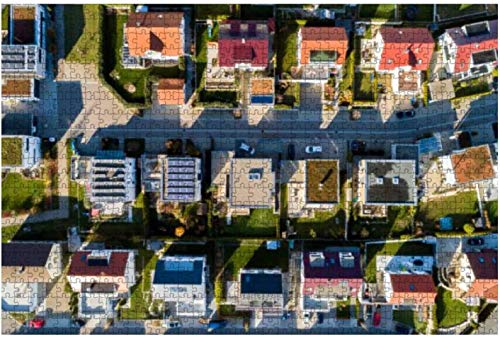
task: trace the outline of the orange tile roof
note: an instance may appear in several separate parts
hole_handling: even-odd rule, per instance
[[[31,96],[31,79],[4,79],[2,85],[2,96],[21,97],[27,97]]]
[[[490,150],[488,145],[481,145],[483,146],[471,147],[466,149],[459,153],[452,154],[451,159],[457,183],[461,184],[493,178],[495,175]]]
[[[181,23],[184,14],[181,12],[148,12],[146,13],[133,13],[129,15],[126,27],[126,33],[130,54],[131,56],[138,57],[142,56],[148,51],[154,51],[159,52],[165,56],[179,56],[183,54],[182,46],[183,34],[181,27]]]
[[[184,102],[184,79],[160,79],[158,83],[157,94],[159,104],[164,105],[182,105]]]
[[[302,40],[300,48],[301,48],[301,58],[300,63],[304,65],[310,63],[310,51],[337,51],[338,56],[336,64],[342,64],[344,63],[348,47],[348,38],[344,28],[336,27],[303,27],[301,30]]]
[[[273,94],[274,90],[273,89],[273,84],[274,80],[271,78],[265,78],[261,79],[252,79],[251,84],[251,91],[252,95],[266,95]]]

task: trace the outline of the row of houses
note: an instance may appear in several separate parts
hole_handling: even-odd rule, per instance
[[[293,282],[289,276],[295,272],[285,272],[280,269],[244,268],[238,272],[237,282],[228,282],[225,303],[234,305],[236,310],[258,312],[268,316],[280,315],[289,309],[290,291],[295,288],[298,292],[295,311],[327,313],[336,307],[337,302],[355,298],[362,304],[404,306],[417,311],[434,305],[438,286],[453,291],[453,298],[461,299],[468,305],[479,305],[481,300],[497,304],[498,268],[496,247],[465,251],[459,245],[455,252],[442,252],[449,242],[456,242],[458,238],[443,238],[436,241],[436,255],[390,255],[380,254],[376,256],[376,283],[370,283],[364,280],[364,259],[358,247],[342,247],[334,246],[300,252],[300,266],[296,268],[299,279]],[[78,293],[78,312],[81,317],[100,317],[115,318],[119,306],[130,307],[131,288],[137,284],[136,265],[136,252],[132,250],[89,249],[84,246],[71,255],[66,278],[73,292]],[[57,243],[33,242],[12,242],[2,245],[2,310],[9,312],[39,312],[43,309],[49,286],[62,274],[62,245]],[[183,255],[161,254],[151,274],[150,301],[161,301],[172,317],[207,317],[209,298],[209,264],[205,255]],[[432,276],[435,269],[439,269],[438,281]],[[448,258],[444,267],[443,256]]]

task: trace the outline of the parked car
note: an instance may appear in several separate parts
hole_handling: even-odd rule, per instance
[[[289,160],[295,160],[295,145],[293,144],[289,144],[287,150],[288,161]]]
[[[378,327],[380,325],[382,317],[380,311],[379,313],[378,311],[374,313],[373,318],[373,326]]]
[[[403,111],[400,111],[396,112],[396,116],[399,120],[400,119],[404,118],[404,113]]]
[[[283,311],[282,320],[286,320],[289,319],[290,315],[291,317],[291,313],[288,311],[284,312]]]
[[[227,325],[228,321],[224,319],[220,319],[218,320],[212,320],[208,323],[207,330],[209,332],[211,332],[215,330],[225,328]]]
[[[43,328],[45,324],[45,320],[42,318],[35,318],[31,320],[30,320],[28,324],[30,328],[33,328],[38,329]]]
[[[247,144],[243,142],[240,145],[239,149],[244,151],[251,155],[255,154],[255,149]]]
[[[480,246],[484,244],[484,239],[479,237],[474,237],[476,238],[470,238],[467,240],[467,244],[471,246]]]
[[[308,324],[310,323],[311,319],[311,313],[309,312],[304,312],[303,315],[303,323],[307,325]]]
[[[86,323],[85,319],[77,318],[72,321],[72,325],[79,328],[83,327]]]
[[[37,131],[38,122],[38,118],[37,116],[33,116],[32,129],[32,135],[35,135]]]
[[[322,146],[306,146],[305,151],[308,154],[321,153],[322,151]]]
[[[406,117],[415,117],[416,113],[416,111],[414,110],[408,110],[410,111],[406,111],[405,114]]]
[[[353,140],[351,143],[351,151],[354,153],[360,152],[364,151],[364,150],[366,146],[366,142],[357,140]]]
[[[318,313],[318,324],[322,324],[324,321],[324,314],[322,313]]]
[[[395,327],[395,331],[399,334],[411,334],[415,333],[414,329],[405,325],[400,323],[396,323]]]

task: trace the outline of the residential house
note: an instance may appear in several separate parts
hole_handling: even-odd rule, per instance
[[[414,160],[383,160],[379,159],[373,160],[364,159],[359,162],[359,173],[358,177],[359,185],[359,194],[361,203],[368,206],[415,206],[417,202],[416,173],[416,164]]]
[[[262,21],[226,20],[219,24],[218,43],[218,63],[220,67],[225,67],[258,70],[265,70],[268,66],[270,58],[272,54],[272,45],[270,40],[272,31],[268,21]]]
[[[282,162],[280,177],[280,181],[288,186],[288,215],[293,218],[313,216],[315,210],[330,210],[338,204],[340,198],[339,171],[339,160],[333,159],[308,159],[310,160],[287,161]]]
[[[183,12],[134,12],[129,15],[124,31],[124,45],[122,58],[127,62],[123,63],[126,68],[129,63],[133,68],[138,64],[144,66],[148,66],[154,63],[178,63],[180,57],[184,55],[185,43],[185,20]],[[129,60],[134,58],[136,62]]]
[[[449,266],[445,267],[443,277],[449,288],[452,288],[454,297],[463,299],[469,305],[479,305],[481,299],[485,300],[490,303],[498,303],[498,253],[496,249],[484,249],[477,252],[462,252],[455,256]]]
[[[302,310],[314,312],[328,312],[335,307],[335,302],[339,300],[346,300],[349,298],[356,298],[361,289],[363,281],[363,276],[360,261],[360,252],[359,248],[353,247],[329,247],[322,251],[307,251],[302,253],[301,280],[300,287]]]
[[[297,59],[299,64],[302,68],[302,78],[304,81],[315,82],[315,81],[326,82],[330,74],[330,70],[337,72],[341,70],[342,66],[345,61],[348,48],[348,38],[345,28],[341,27],[303,27],[298,31],[297,44]]]
[[[243,311],[253,311],[271,314],[282,314],[285,305],[284,298],[285,292],[284,275],[280,269],[241,269],[239,275],[237,284],[236,301],[236,310]]]
[[[167,105],[180,106],[184,105],[186,96],[186,88],[185,84],[184,79],[160,79],[156,87],[156,100],[159,105]]]
[[[157,261],[155,269],[152,273],[152,284],[151,291],[153,300],[160,300],[172,305],[168,308],[175,312],[170,315],[201,317],[206,316],[207,306],[206,279],[207,275],[206,256],[169,256],[165,255]]]
[[[452,154],[439,157],[444,179],[444,183],[453,186],[468,186],[478,184],[482,188],[489,186],[496,185],[496,166],[493,165],[492,153],[489,145],[481,145],[467,148],[453,152]]]
[[[91,217],[113,216],[123,216],[128,210],[130,215],[131,203],[136,199],[136,159],[128,157],[121,151],[98,151],[97,156],[90,158],[90,170],[88,182],[88,189],[92,206]]]
[[[498,62],[498,20],[490,20],[447,29],[439,38],[438,42],[442,52],[443,65],[448,73],[456,79],[462,79],[479,75],[489,73],[494,69]]]
[[[429,68],[435,44],[433,38],[428,29],[421,28],[388,27],[382,26],[375,36],[373,49],[375,56],[376,63],[375,68],[378,73],[386,73],[392,76],[391,85],[393,93],[408,94],[417,94],[421,88],[422,82],[422,72],[425,72]]]
[[[2,244],[2,311],[9,312],[35,312],[39,306],[41,306],[48,293],[48,285],[54,282],[57,277],[62,273],[62,252],[61,245],[56,243],[40,242],[10,242]]]
[[[2,170],[29,169],[38,166],[41,160],[41,139],[38,137],[23,135],[2,135]]]
[[[432,275],[434,264],[434,258],[431,256],[426,256],[378,255],[376,258],[376,270],[377,280],[376,289],[373,294],[373,301],[399,306],[403,305],[407,307],[417,308],[432,306],[437,295],[437,290]]]
[[[272,159],[242,158],[231,158],[229,194],[229,207],[237,213],[247,214],[250,213],[250,209],[265,208],[275,208],[275,173],[272,167]]]
[[[78,306],[79,316],[92,318],[97,317],[114,317],[116,307],[120,299],[127,299],[130,295],[130,288],[136,284],[135,267],[135,255],[133,251],[129,250],[81,250],[74,253],[71,258],[69,269],[67,275],[67,279],[73,291],[79,293],[79,302]]]
[[[2,100],[38,101],[40,96],[39,91],[39,80],[45,78],[46,74],[46,23],[48,19],[48,15],[45,5],[9,5],[8,9],[9,13],[8,34],[2,45]]]

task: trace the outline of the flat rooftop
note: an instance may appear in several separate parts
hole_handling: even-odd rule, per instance
[[[365,164],[364,182],[365,186],[365,202],[368,204],[372,203],[379,204],[416,204],[416,163],[412,160],[363,160]]]
[[[339,200],[339,160],[306,160],[306,201],[310,203],[337,203]]]
[[[261,159],[233,158],[231,162],[230,203],[232,207],[251,208],[272,208],[274,204],[275,174],[272,170],[272,159]]]

